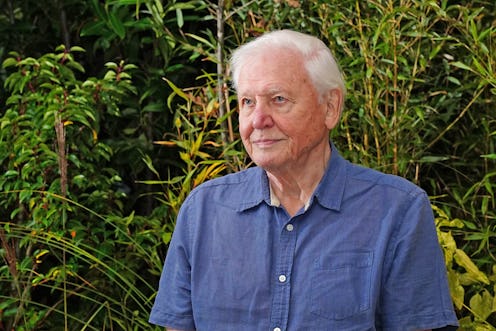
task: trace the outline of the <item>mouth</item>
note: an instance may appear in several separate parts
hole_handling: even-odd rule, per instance
[[[260,139],[254,139],[251,141],[253,145],[255,145],[260,148],[267,148],[272,146],[281,141],[281,139],[276,139],[262,138]]]

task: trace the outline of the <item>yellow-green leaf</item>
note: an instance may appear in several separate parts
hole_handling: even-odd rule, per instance
[[[460,249],[456,249],[455,253],[454,258],[457,264],[464,268],[471,276],[483,283],[488,284],[489,284],[489,281],[486,275],[478,269],[478,267],[474,264],[470,258],[464,251]]]
[[[475,316],[476,320],[484,321],[488,318],[491,313],[495,311],[493,304],[493,298],[490,293],[486,290],[484,290],[481,296],[479,293],[474,295],[470,300],[470,306]]]
[[[458,278],[458,274],[454,271],[449,269],[448,274],[448,278],[450,291],[452,299],[456,308],[460,310],[463,306],[464,300],[464,296],[465,292],[463,287],[461,286]]]
[[[182,98],[187,101],[189,100],[189,97],[179,88],[173,83],[169,80],[165,78],[163,78],[168,84],[176,94]]]

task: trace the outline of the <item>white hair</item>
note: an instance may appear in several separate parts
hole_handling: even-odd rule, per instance
[[[285,48],[294,50],[301,54],[308,74],[316,90],[323,96],[331,89],[340,89],[344,97],[346,91],[342,74],[336,61],[329,48],[319,39],[313,36],[290,30],[277,30],[265,34],[241,46],[234,51],[230,61],[230,65],[232,76],[233,86],[237,91],[239,77],[241,68],[256,56],[261,53],[274,48]]]

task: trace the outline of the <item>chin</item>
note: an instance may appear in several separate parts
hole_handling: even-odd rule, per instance
[[[283,167],[289,160],[280,157],[283,156],[279,153],[257,152],[250,156],[251,160],[258,166],[266,170],[277,169]]]
[[[255,160],[254,163],[258,166],[269,172],[274,171],[278,169],[282,168],[281,165],[273,160]]]

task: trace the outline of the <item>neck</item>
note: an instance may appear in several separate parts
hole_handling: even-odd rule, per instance
[[[322,159],[317,162],[311,163],[311,166],[297,171],[293,168],[276,171],[267,171],[267,174],[272,192],[277,198],[288,213],[292,216],[306,204],[312,195],[323,176],[330,158],[331,151],[329,147],[325,152]]]

